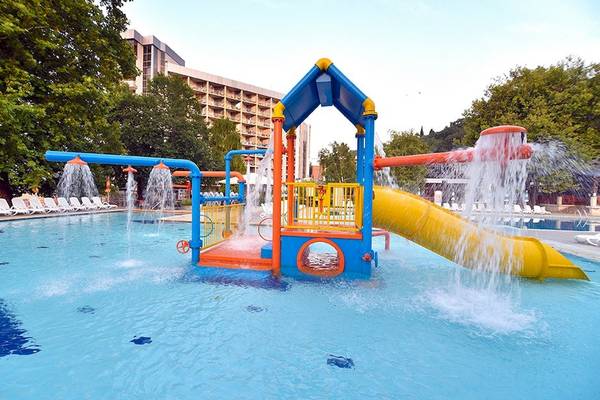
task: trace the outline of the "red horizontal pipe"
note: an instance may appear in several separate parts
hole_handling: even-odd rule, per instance
[[[383,229],[373,229],[372,231],[372,235],[373,237],[380,236],[384,236],[385,240],[385,250],[389,250],[390,248],[390,233],[387,231]]]
[[[405,156],[389,157],[384,158],[378,157],[374,160],[374,168],[379,169],[387,167],[409,166],[435,164],[462,163],[473,161],[474,155],[474,149],[469,149],[465,150],[460,150],[449,152],[412,155]],[[508,159],[526,159],[531,157],[533,151],[530,145],[525,144],[520,146],[511,154],[504,154],[495,150],[488,151],[481,154],[481,161],[497,161],[505,157]]]
[[[210,177],[221,178],[225,177],[225,171],[201,171],[202,177]],[[186,170],[179,170],[173,172],[172,177],[186,177],[190,175],[190,171]],[[231,171],[230,173],[231,177],[236,177],[238,180],[238,182],[246,182],[245,179],[241,173],[237,171]]]

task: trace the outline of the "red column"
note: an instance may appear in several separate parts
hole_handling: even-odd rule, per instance
[[[273,117],[274,127],[274,145],[273,168],[273,209],[272,262],[273,275],[277,277],[281,275],[281,212],[282,188],[282,141],[283,123],[284,119],[280,117]]]
[[[287,173],[286,182],[291,183],[295,181],[295,142],[296,136],[294,128],[291,128],[288,132],[286,136],[287,142]],[[287,218],[288,224],[291,224],[293,219],[294,195],[294,189],[293,185],[288,185],[287,190]]]

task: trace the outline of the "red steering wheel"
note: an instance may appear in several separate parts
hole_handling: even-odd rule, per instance
[[[190,248],[189,242],[185,240],[181,240],[177,242],[176,247],[177,251],[180,253],[184,254],[189,252]]]

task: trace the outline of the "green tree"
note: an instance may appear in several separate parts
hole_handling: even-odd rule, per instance
[[[169,77],[160,75],[153,79],[150,83],[147,94],[140,96],[129,93],[123,93],[113,113],[112,121],[121,126],[122,140],[127,153],[133,155],[191,159],[202,169],[214,169],[216,160],[209,150],[209,133],[201,113],[201,107],[195,97],[192,89],[181,79],[173,76]],[[142,183],[146,180],[147,172],[140,171],[139,179]]]
[[[355,151],[351,150],[347,144],[335,142],[329,143],[329,147],[321,149],[318,154],[319,162],[323,177],[326,182],[354,182],[356,179],[356,156]]]
[[[428,135],[424,136],[423,138],[429,147],[431,152],[447,152],[460,145],[463,139],[465,133],[464,130],[464,121],[462,118],[452,122],[442,130],[438,132],[431,130]]]
[[[102,0],[95,2],[83,0],[46,1],[42,0],[5,0],[0,3],[0,192],[8,196],[14,192],[40,187],[49,191],[53,185],[52,173],[61,167],[44,162],[44,152],[49,149],[63,150],[117,152],[122,149],[119,134],[119,126],[109,121],[108,116],[117,92],[124,78],[133,77],[137,72],[132,51],[119,34],[126,28],[127,20],[121,9],[123,0]]]
[[[401,156],[419,154],[428,152],[429,148],[423,137],[410,130],[401,132],[392,130],[390,140],[384,144],[384,150],[387,157]],[[424,166],[411,166],[409,167],[400,167],[392,168],[391,173],[399,186],[408,190],[415,191],[419,189],[424,185],[428,169]]]
[[[223,170],[225,166],[224,163],[224,156],[228,151],[242,148],[239,131],[238,133],[235,122],[227,119],[218,119],[213,122],[209,130],[209,141],[212,154],[216,159],[216,169]],[[231,168],[242,173],[245,173],[245,165],[242,157],[233,157]]]
[[[600,157],[600,64],[586,64],[580,59],[568,58],[554,65],[532,69],[521,67],[517,67],[504,76],[499,78],[487,89],[483,98],[474,101],[469,109],[464,112],[465,134],[463,144],[472,145],[477,139],[481,130],[492,126],[504,124],[514,124],[526,127],[530,141],[541,142],[556,140],[563,142],[574,153],[586,160]]]

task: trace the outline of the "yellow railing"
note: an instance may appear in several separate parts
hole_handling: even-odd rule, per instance
[[[233,204],[231,205],[219,205],[201,206],[202,238],[202,248],[206,248],[214,245],[220,243],[236,231],[243,212],[243,204]]]
[[[288,222],[285,227],[291,229],[312,229],[342,231],[356,231],[362,229],[362,186],[356,183],[331,183],[323,185],[318,185],[313,182],[286,182],[288,196],[291,195],[291,199],[286,199],[285,203],[291,206],[292,212],[288,214]]]

